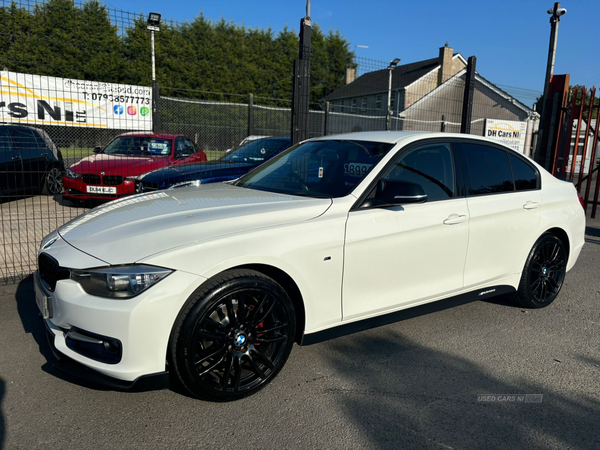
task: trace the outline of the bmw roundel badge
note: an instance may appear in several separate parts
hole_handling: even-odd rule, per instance
[[[246,336],[243,334],[239,334],[236,339],[236,344],[240,346],[244,344],[246,340]]]

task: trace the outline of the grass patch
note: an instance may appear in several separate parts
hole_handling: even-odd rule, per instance
[[[207,157],[207,161],[208,159],[209,161],[218,159],[224,155],[225,153],[224,151],[214,150],[203,150]]]
[[[81,158],[89,156],[93,154],[93,148],[85,148],[69,147],[67,148],[60,148],[61,153],[64,158]]]

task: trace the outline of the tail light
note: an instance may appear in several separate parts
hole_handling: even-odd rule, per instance
[[[584,199],[581,194],[578,193],[578,195],[579,201],[582,207],[585,211]]]

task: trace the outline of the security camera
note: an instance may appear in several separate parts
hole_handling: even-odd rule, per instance
[[[552,16],[558,18],[563,15],[566,14],[567,10],[564,8],[551,8],[546,12]]]

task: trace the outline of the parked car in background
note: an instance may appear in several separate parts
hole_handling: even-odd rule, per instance
[[[54,195],[63,191],[62,176],[64,167],[62,155],[44,130],[20,125],[0,125],[0,196],[15,194],[20,195],[39,193]]]
[[[250,135],[245,138],[236,146],[232,148],[228,149],[225,150],[226,154],[244,145],[245,144],[254,140],[271,137],[270,136]]]
[[[138,184],[138,192],[145,192],[177,186],[195,185],[233,180],[241,176],[279,153],[291,145],[291,138],[276,138],[272,137],[253,140],[217,160],[198,163],[171,166],[148,173],[139,177]]]
[[[584,244],[585,213],[574,185],[557,179],[529,158],[494,141],[472,135],[441,133],[368,132],[315,138],[286,150],[232,183],[220,183],[160,191],[122,199],[86,212],[43,239],[38,253],[39,271],[34,275],[37,302],[45,320],[51,343],[63,357],[54,366],[115,387],[129,388],[142,379],[175,377],[192,396],[219,401],[235,400],[257,392],[278,374],[287,360],[294,342],[306,345],[431,311],[431,303],[447,299],[440,307],[508,294],[523,308],[544,308],[557,299],[567,273],[575,265]]]
[[[136,190],[135,183],[138,176],[147,172],[168,166],[176,166],[187,163],[207,161],[206,155],[189,137],[182,135],[161,133],[157,134],[138,133],[134,132],[119,135],[103,149],[99,147],[94,149],[95,155],[89,156],[70,166],[66,171],[63,180],[65,191],[65,197],[72,199],[113,199],[127,195],[134,194]]]

